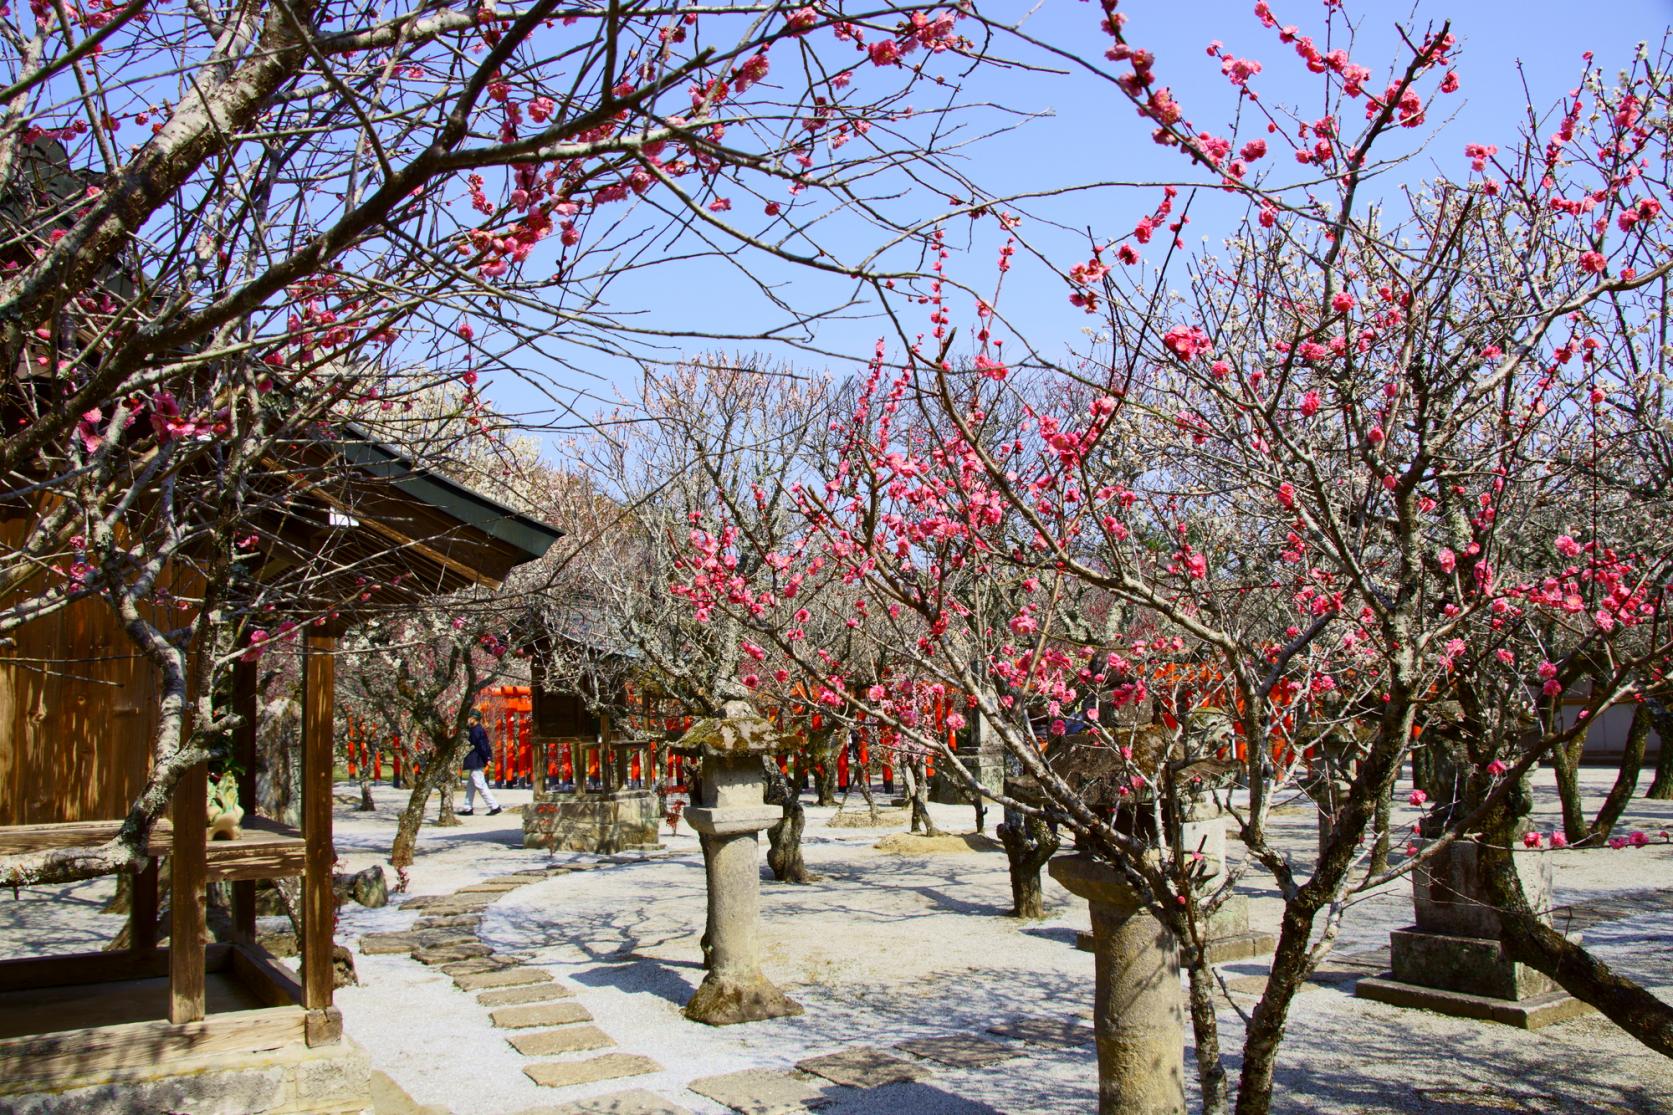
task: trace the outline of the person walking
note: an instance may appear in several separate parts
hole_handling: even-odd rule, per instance
[[[484,801],[489,807],[487,816],[493,816],[503,812],[487,783],[484,772],[493,755],[492,744],[482,722],[483,718],[480,710],[473,709],[469,716],[468,736],[471,746],[463,762],[469,780],[466,789],[466,808],[459,814],[465,816],[474,815],[474,797],[480,791]]]

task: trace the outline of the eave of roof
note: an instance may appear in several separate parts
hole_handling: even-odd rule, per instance
[[[370,474],[385,479],[412,498],[442,510],[454,518],[529,555],[528,560],[539,559],[563,534],[563,530],[524,514],[465,485],[416,464],[400,450],[373,439],[365,430],[350,422],[343,427],[343,435],[333,442],[346,461]]]

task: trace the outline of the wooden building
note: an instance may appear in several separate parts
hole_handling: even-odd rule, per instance
[[[597,616],[572,602],[566,602],[560,616],[543,616],[534,633],[523,638],[531,658],[531,724],[533,769],[552,775],[534,780],[534,801],[524,814],[524,847],[608,854],[657,846],[663,808],[657,785],[657,765],[662,737],[648,728],[653,722],[643,685],[637,685],[637,655],[604,632]],[[555,683],[550,670],[556,654],[571,664],[567,683]]]
[[[290,600],[304,661],[301,831],[255,815],[257,665],[245,660],[233,667],[233,706],[243,717],[234,743],[246,816],[241,840],[206,840],[206,770],[201,764],[181,779],[133,882],[130,949],[0,960],[0,1109],[27,1094],[61,1095],[68,1110],[91,1097],[86,1088],[148,1089],[153,1109],[197,1110],[196,1089],[226,1088],[227,1073],[271,1082],[274,1093],[260,1097],[262,1111],[357,1111],[369,1108],[363,1056],[341,1038],[341,1017],[333,1006],[332,774],[335,653],[341,632],[374,611],[385,613],[470,586],[497,587],[515,566],[542,556],[560,532],[434,473],[350,429],[334,440],[298,447],[316,477],[256,525],[266,544],[253,562],[253,579],[266,585],[297,572],[298,555],[308,555],[310,598]],[[100,844],[114,836],[150,773],[158,681],[103,601],[89,598],[23,628],[0,653],[0,855]],[[300,877],[303,918],[299,981],[256,944],[255,882]],[[234,940],[206,945],[205,886],[216,881],[232,882]],[[0,541],[10,544],[28,530],[39,506],[0,502]],[[167,856],[171,896],[168,944],[158,943],[159,862]],[[295,484],[295,462],[273,462],[274,484]]]

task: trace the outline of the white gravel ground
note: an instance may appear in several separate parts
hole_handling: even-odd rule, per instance
[[[809,1009],[803,1017],[714,1030],[684,1021],[678,1010],[701,978],[697,945],[704,909],[700,855],[687,828],[668,841],[668,858],[557,877],[515,891],[490,906],[482,934],[495,949],[523,952],[569,985],[623,1052],[647,1054],[666,1068],[654,1075],[554,1091],[535,1086],[521,1071],[524,1063],[471,997],[453,989],[450,979],[403,956],[357,957],[362,986],[338,992],[347,1030],[415,1100],[464,1115],[505,1113],[630,1087],[648,1088],[699,1114],[726,1110],[685,1089],[692,1079],[747,1068],[786,1069],[803,1058],[855,1045],[887,1047],[912,1037],[977,1031],[1020,1014],[1074,1017],[1091,1009],[1092,960],[1072,947],[1074,932],[1088,925],[1086,907],[1047,879],[1048,921],[1026,926],[1003,915],[1010,902],[1003,855],[973,852],[921,858],[883,855],[871,847],[886,830],[828,829],[829,809],[809,808],[806,857],[821,880],[806,888],[763,881],[763,940],[766,974]],[[1646,1050],[1595,1015],[1531,1034],[1354,999],[1342,990],[1321,987],[1298,996],[1289,1022],[1276,1109],[1287,1112],[1412,1112],[1475,1115],[1511,1110],[1673,1113],[1673,1063]],[[829,1086],[832,1114],[1066,1113],[1094,1110],[1096,1070],[1090,1047],[1055,1050],[1031,1045],[1027,1056],[986,1069],[935,1068],[928,1081],[865,1091]],[[0,955],[74,951],[114,935],[121,919],[96,913],[111,885],[105,881],[0,897]],[[409,893],[443,893],[485,877],[553,861],[543,852],[522,850],[517,816],[467,818],[461,829],[425,830]],[[1555,855],[1559,903],[1673,885],[1673,846],[1565,852]],[[1585,938],[1605,959],[1673,1000],[1673,916],[1664,908],[1588,928]],[[1410,923],[1410,888],[1398,883],[1350,910],[1340,939],[1342,953],[1386,947],[1388,931]],[[377,814],[338,809],[341,870],[383,862],[399,795],[381,788]],[[415,914],[350,906],[342,911],[340,941],[410,925]],[[1634,801],[1622,831],[1673,828],[1673,803]],[[1297,810],[1282,817],[1283,836],[1300,851],[1314,841],[1312,819]],[[1253,920],[1272,928],[1277,898],[1250,875]],[[956,831],[972,828],[969,808],[936,806],[937,822]],[[1220,1013],[1223,1046],[1236,1051],[1242,1022],[1229,1004]],[[1587,776],[1594,808],[1610,775],[1600,771]],[[1556,802],[1542,779],[1541,814],[1549,828]],[[1256,963],[1230,966],[1234,974],[1258,974]],[[501,799],[521,805],[528,792],[507,791]]]

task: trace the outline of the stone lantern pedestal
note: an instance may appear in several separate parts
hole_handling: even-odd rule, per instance
[[[1048,869],[1055,880],[1090,903],[1095,963],[1094,1025],[1099,1069],[1099,1115],[1182,1115],[1186,1111],[1184,1075],[1184,1011],[1177,942],[1172,932],[1151,914],[1135,891],[1115,869],[1081,853],[1053,858]]]
[[[777,730],[740,700],[727,704],[724,716],[698,721],[681,741],[681,747],[698,747],[702,755],[702,800],[685,811],[684,817],[709,847],[706,860],[709,913],[710,968],[683,1012],[687,1018],[712,1025],[725,1025],[801,1014],[804,1010],[764,977],[759,965],[759,833],[782,818],[782,809],[763,802],[761,758],[777,749]]]
[[[1244,895],[1232,893],[1210,918],[1207,927],[1206,952],[1210,965],[1230,963],[1270,954],[1275,949],[1276,939],[1273,934],[1251,928],[1249,921],[1249,899]],[[1218,887],[1226,869],[1227,819],[1217,812],[1201,805],[1192,809],[1191,818],[1181,824],[1180,850],[1183,854],[1197,853],[1202,855],[1205,867],[1204,888],[1210,892]],[[1094,951],[1093,934],[1081,931],[1077,936],[1077,947],[1084,951]]]
[[[1566,993],[1545,975],[1506,956],[1500,944],[1500,920],[1496,909],[1487,901],[1478,864],[1479,849],[1473,842],[1460,840],[1412,872],[1416,924],[1391,933],[1391,972],[1377,978],[1360,979],[1355,995],[1395,1005],[1509,1024],[1531,1030],[1571,1018],[1592,1009]],[[1517,850],[1512,856],[1530,906],[1549,924],[1552,874],[1549,852]]]

